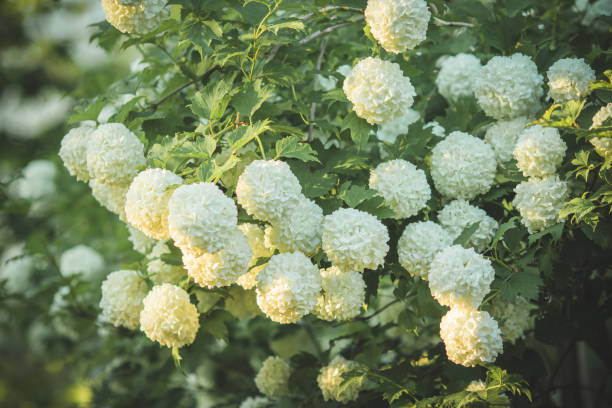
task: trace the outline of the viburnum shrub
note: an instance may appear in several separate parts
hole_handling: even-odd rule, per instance
[[[569,1],[392,0],[101,0],[107,21],[99,24],[93,39],[110,53],[137,52],[139,63],[102,93],[79,101],[58,152],[69,174],[88,185],[94,198],[128,228],[135,252],[103,253],[116,270],[80,292],[69,283],[57,292],[54,311],[87,301],[106,352],[90,368],[95,396],[102,402],[155,401],[147,393],[154,388],[159,400],[188,407],[207,396],[201,406],[282,407],[338,407],[521,406],[553,404],[551,394],[566,386],[555,378],[568,353],[587,353],[602,381],[582,386],[604,390],[608,382],[599,365],[612,366],[609,331],[612,231],[612,74],[606,40],[611,11],[593,4],[587,13]],[[61,260],[63,277],[83,280],[99,273],[100,262],[67,266]],[[34,201],[24,186],[40,183],[25,172],[8,194]],[[128,377],[143,363],[140,383]],[[592,24],[581,24],[588,13],[597,13]],[[79,298],[82,291],[99,299]],[[102,233],[96,239],[115,240]]]

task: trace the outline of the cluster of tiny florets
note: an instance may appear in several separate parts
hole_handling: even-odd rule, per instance
[[[453,240],[457,238],[465,229],[478,222],[478,226],[465,244],[472,247],[477,251],[482,253],[489,245],[497,232],[498,224],[496,220],[487,215],[485,211],[477,207],[470,205],[466,200],[454,200],[446,205],[438,214],[438,219],[440,223],[450,234]]]
[[[501,334],[504,341],[508,341],[513,344],[518,340],[525,337],[525,331],[529,329],[532,325],[532,319],[530,319],[530,314],[533,307],[528,300],[521,296],[517,296],[514,301],[511,302],[504,299],[500,296],[496,296],[490,307],[491,315],[497,319],[500,323]]]
[[[78,245],[65,251],[60,258],[60,272],[65,277],[69,277],[78,275],[87,280],[97,278],[104,268],[104,260],[100,254],[92,248],[85,245]]]
[[[126,220],[125,209],[125,205],[126,195],[129,188],[129,184],[108,184],[100,182],[96,179],[91,179],[89,182],[93,197],[104,207],[108,210],[118,215],[121,220]]]
[[[447,57],[442,60],[440,70],[435,82],[439,92],[448,102],[457,102],[460,98],[473,96],[474,90],[474,84],[480,73],[482,66],[479,59],[471,54],[463,54]]]
[[[484,140],[493,148],[497,161],[500,163],[508,162],[514,158],[513,153],[520,134],[525,128],[529,120],[525,117],[521,117],[510,120],[502,121],[498,121],[494,123],[487,129]]]
[[[165,8],[166,0],[102,0],[102,8],[106,16],[107,21],[121,32],[128,33],[146,33],[156,28],[162,20],[168,17],[169,11]]]
[[[335,356],[328,365],[321,368],[317,381],[318,385],[322,392],[325,401],[333,400],[338,402],[345,403],[356,400],[363,385],[363,381],[354,381],[344,389],[340,391],[340,386],[344,380],[343,374],[357,369],[360,367],[359,363],[346,359],[341,356]]]
[[[533,178],[523,182],[517,185],[514,190],[516,194],[514,199],[513,204],[519,211],[522,218],[522,222],[527,228],[530,233],[537,232],[559,221],[559,211],[564,207],[568,191],[567,182],[560,180],[558,176],[554,175],[543,179]]]
[[[323,292],[319,294],[317,302],[313,312],[318,318],[329,321],[342,321],[351,319],[359,314],[363,305],[365,297],[365,283],[361,274],[355,271],[343,272],[336,267],[332,267],[321,270]]]
[[[128,224],[127,226],[129,234],[128,240],[132,243],[134,250],[146,256],[156,244],[158,241],[145,235],[142,232]]]
[[[524,176],[531,177],[544,177],[555,174],[556,170],[561,164],[563,160],[567,146],[561,137],[559,131],[555,128],[536,125],[522,130],[514,150],[514,156],[517,161],[517,166],[522,172]]]
[[[291,374],[291,367],[282,358],[275,356],[269,356],[263,363],[255,378],[255,383],[259,391],[269,397],[276,398],[284,396],[288,394],[288,381]]]
[[[549,91],[550,97],[557,103],[562,103],[571,100],[576,100],[587,96],[590,92],[589,87],[591,82],[595,80],[595,73],[587,63],[583,59],[571,58],[558,59],[547,71]]]
[[[589,139],[590,143],[594,146],[594,150],[601,156],[607,159],[612,157],[612,138],[608,137],[597,137]],[[604,125],[608,121],[612,118],[612,103],[608,103],[607,105],[602,107],[592,118],[592,126],[589,128],[592,130],[600,127]]]
[[[143,301],[148,291],[147,283],[139,276],[138,272],[131,270],[122,270],[110,273],[102,284],[102,296],[100,302],[100,306],[104,318],[117,327],[122,326],[133,330],[138,328],[140,313],[143,308]]]
[[[353,109],[359,117],[364,118],[369,124],[383,124],[401,116],[406,109],[412,106],[416,94],[409,78],[404,76],[398,64],[371,57],[367,57],[356,64],[345,80],[343,86],[344,93],[353,105]]]
[[[79,180],[87,182],[90,177],[87,165],[87,146],[90,135],[95,129],[94,124],[85,122],[78,127],[72,129],[66,134],[62,140],[59,155],[70,174],[74,176]]]
[[[429,266],[435,255],[441,250],[452,244],[453,239],[449,232],[439,225],[431,221],[426,221],[412,223],[407,226],[401,236],[398,242],[398,259],[403,268],[407,270],[411,276],[417,276],[423,279],[428,279],[429,271]]]

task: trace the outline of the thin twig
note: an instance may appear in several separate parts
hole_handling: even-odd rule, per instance
[[[332,32],[338,29],[343,27],[348,26],[365,18],[361,15],[351,22],[334,25],[322,30],[319,30],[306,37],[299,42],[300,45],[305,44],[317,38],[322,35]]]
[[[313,139],[313,132],[314,122],[316,118],[316,102],[313,102],[311,106],[309,122],[308,142],[311,142]],[[319,55],[316,64],[316,70],[320,71],[326,48],[329,39],[329,35],[322,40]],[[315,74],[313,88],[316,93],[319,89],[319,74]]]
[[[366,321],[377,315],[381,313],[388,308],[396,303],[400,302],[400,300],[398,299],[394,299],[394,300],[388,303],[384,306],[379,309],[374,313],[368,316],[357,319],[358,320],[362,321]]]
[[[207,71],[204,75],[197,79],[193,79],[178,87],[171,91],[166,95],[156,102],[152,104],[147,108],[151,109],[156,110],[161,104],[184,89],[196,83],[197,82],[201,81],[205,82],[208,78],[215,70],[219,69],[219,66],[215,66]]]
[[[453,22],[444,20],[434,16],[433,18],[436,23],[436,24],[446,26],[455,26],[473,28],[475,27],[475,25],[470,23],[460,22]]]

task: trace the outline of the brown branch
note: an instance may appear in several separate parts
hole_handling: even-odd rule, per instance
[[[475,25],[470,23],[460,22],[452,22],[444,20],[434,16],[433,18],[434,20],[437,25],[448,26],[455,26],[473,28],[475,27]]]
[[[316,116],[316,102],[313,102],[311,106],[309,124],[308,142],[311,142],[313,139],[313,131],[314,123]],[[329,35],[322,40],[320,51],[317,59],[316,66],[316,70],[320,71],[326,48],[329,39]],[[315,92],[319,90],[319,84],[318,75],[320,74],[315,74],[313,87]]]
[[[351,22],[337,24],[322,30],[319,30],[315,32],[301,40],[300,40],[299,44],[302,45],[307,43],[317,38],[322,35],[332,32],[340,28],[351,25],[365,18],[361,15]]]

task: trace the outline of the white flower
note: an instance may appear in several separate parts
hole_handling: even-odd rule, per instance
[[[147,270],[149,278],[157,285],[164,283],[178,284],[186,275],[186,271],[180,266],[168,264],[160,258],[162,255],[171,253],[167,243],[163,241],[158,241],[152,249],[150,254],[147,257],[149,260],[147,264]]]
[[[271,402],[268,398],[262,397],[248,397],[240,404],[239,408],[265,408],[269,406]]]
[[[168,17],[169,11],[165,8],[166,0],[144,0],[140,1],[120,0],[102,0],[102,8],[106,16],[107,21],[121,32],[126,33],[145,33],[154,30],[158,26],[160,22]]]
[[[513,153],[520,134],[526,126],[529,121],[526,117],[520,117],[515,119],[504,121],[497,121],[488,128],[485,135],[485,140],[494,150],[496,158],[499,163],[507,162],[513,159]]]
[[[302,197],[296,207],[289,211],[285,217],[266,228],[265,233],[265,245],[269,248],[277,248],[282,252],[288,252],[299,251],[309,255],[314,254],[321,244],[321,227],[323,219],[323,213],[321,208],[313,201]]]
[[[325,77],[319,74],[315,74],[318,81],[320,89],[321,89],[327,92],[335,88],[337,83],[337,80],[335,76]],[[338,67],[336,71],[345,77],[349,74],[351,70],[351,66],[346,64]]]
[[[452,244],[453,240],[449,232],[437,224],[431,221],[426,221],[412,223],[407,225],[398,242],[398,258],[401,266],[409,272],[411,276],[418,276],[427,281],[429,272],[429,265],[436,253]]]
[[[568,191],[567,182],[559,180],[559,176],[556,175],[541,179],[533,178],[517,185],[514,190],[516,194],[512,203],[519,211],[522,218],[522,222],[527,228],[530,233],[537,232],[560,221],[559,218],[559,211],[564,207]]]
[[[168,221],[170,236],[175,240],[175,245],[184,250],[190,250],[199,249],[211,253],[218,252],[227,246],[234,235],[237,225],[237,209],[233,200],[225,195],[214,183],[198,183],[189,185],[182,185],[175,190],[169,201],[169,210]]]
[[[445,139],[441,141],[432,149],[431,166],[431,175],[437,190],[446,197],[470,200],[480,194],[486,193],[492,186],[497,165],[492,148],[481,140],[463,132],[456,131],[449,134]]]
[[[33,201],[49,198],[56,192],[55,178],[57,172],[55,164],[47,160],[33,160],[26,165],[22,170],[23,176],[12,183],[9,190],[12,196],[22,199]]]
[[[427,3],[422,0],[369,0],[365,12],[365,18],[372,35],[382,46],[386,51],[397,54],[414,48],[426,39],[426,33],[431,14],[428,9]]]
[[[255,290],[246,290],[239,286],[234,285],[230,287],[229,292],[230,297],[225,298],[225,309],[238,319],[247,318],[251,318],[261,314],[261,312],[257,304]]]
[[[255,383],[259,391],[269,397],[276,398],[286,396],[289,392],[288,385],[289,377],[291,374],[291,367],[282,358],[275,356],[269,356],[263,363],[255,378]]]
[[[398,64],[371,57],[367,57],[358,62],[353,68],[351,72],[345,79],[343,86],[344,93],[353,105],[353,109],[359,117],[364,118],[369,124],[383,124],[399,117],[413,104],[416,93],[409,78],[404,76]]]
[[[590,128],[591,130],[605,125],[608,120],[612,119],[612,102],[606,105],[601,107],[596,114],[592,117],[592,125]],[[607,123],[608,126],[612,126],[612,123]]]
[[[498,225],[497,221],[491,217],[483,210],[477,207],[470,205],[466,200],[454,200],[446,205],[438,214],[439,223],[449,232],[454,241],[466,228],[475,223],[479,223],[477,228],[466,243],[467,245],[472,247],[478,252],[482,252],[489,246],[497,231]]]
[[[62,139],[59,154],[65,166],[71,175],[76,176],[77,180],[88,181],[90,176],[87,167],[87,145],[90,136],[95,129],[95,122],[83,122],[80,126],[70,130]]]
[[[249,263],[249,267],[253,267],[248,272],[242,275],[237,279],[237,283],[245,289],[253,289],[256,285],[256,276],[265,266],[265,264],[254,267],[252,266],[256,264],[258,258],[271,257],[275,251],[265,246],[265,238],[264,231],[256,224],[246,223],[240,225],[238,228],[244,233],[248,240],[251,249],[253,253],[253,257]]]
[[[495,273],[490,261],[470,248],[464,248],[459,245],[453,245],[442,250],[435,255],[430,265],[429,278],[429,285],[432,295],[441,305],[454,307],[461,306],[476,308],[480,305],[486,294],[490,292],[490,285],[495,277]]]
[[[547,72],[549,91],[550,97],[557,103],[562,103],[567,101],[580,99],[586,96],[590,93],[589,88],[591,82],[595,80],[595,73],[587,63],[583,59],[571,58],[564,58],[558,60],[551,66]]]
[[[594,23],[594,20],[602,16],[612,16],[612,3],[608,0],[598,0],[592,3],[587,3],[585,15],[582,21],[582,25],[593,26],[602,29],[606,31],[609,28],[604,19],[602,19],[603,24],[599,24],[599,20]]]
[[[329,321],[340,321],[349,320],[360,314],[365,298],[365,283],[360,273],[355,271],[343,272],[336,267],[332,267],[321,270],[323,293],[319,294],[316,305],[313,312],[318,318]]]
[[[425,207],[427,202],[431,197],[431,190],[424,171],[416,168],[413,164],[404,160],[398,159],[381,163],[375,169],[371,171],[369,179],[369,187],[377,192],[385,200],[385,204],[391,208],[395,214],[395,218],[407,218],[416,215],[418,211]]]
[[[356,271],[361,272],[365,269],[375,269],[379,266],[384,264],[384,259],[389,249],[388,243],[389,235],[386,227],[375,216],[362,211],[350,208],[342,208],[324,217],[323,225],[322,244],[323,249],[334,266],[337,266],[344,271]]]
[[[594,150],[601,156],[606,159],[610,158],[612,155],[612,138],[608,137],[597,137],[595,138],[589,139],[590,143],[594,146]],[[612,125],[609,121],[612,117],[612,103],[608,103],[607,105],[602,107],[592,118],[592,125],[590,128],[591,130],[603,126],[608,121],[607,126]]]
[[[110,273],[102,284],[102,296],[100,302],[100,306],[104,318],[117,327],[122,326],[133,330],[139,327],[139,319],[140,313],[143,308],[143,300],[147,294],[148,290],[146,282],[139,276],[138,272],[131,270],[121,270]]]
[[[526,177],[544,177],[554,174],[562,162],[564,157],[567,146],[561,137],[559,131],[555,128],[536,125],[527,128],[521,132],[514,150],[514,156],[517,161],[517,166]]]
[[[423,125],[423,129],[426,129],[431,128],[432,135],[442,138],[446,137],[446,131],[443,126],[442,126],[436,121],[432,121],[428,122]]]
[[[340,386],[344,380],[343,374],[357,369],[360,367],[359,363],[344,358],[339,355],[332,359],[329,365],[322,367],[317,378],[317,382],[322,392],[325,401],[333,400],[338,402],[345,403],[356,400],[360,391],[363,386],[363,381],[354,381],[347,387],[340,392]]]
[[[488,116],[498,120],[512,119],[521,116],[530,116],[541,107],[540,99],[543,94],[542,84],[543,80],[542,76],[538,74],[537,67],[530,57],[517,53],[510,56],[495,56],[482,68],[481,73],[474,85],[474,93],[480,106]]]
[[[32,271],[34,268],[34,258],[30,255],[26,255],[24,251],[24,243],[19,244],[14,244],[8,247],[2,254],[0,261],[0,281],[6,281],[5,286],[6,290],[10,293],[23,293],[30,288],[30,279]]]
[[[170,171],[156,168],[152,168],[143,171],[138,174],[131,183],[126,195],[125,210],[127,221],[133,226],[137,228],[145,234],[155,239],[166,239],[170,237],[168,229],[168,202],[176,186],[182,184],[183,179]]]
[[[281,323],[295,323],[312,310],[316,304],[318,295],[321,289],[321,276],[316,265],[313,265],[309,258],[299,252],[275,254],[257,277],[257,303],[259,307],[271,320]]]
[[[514,345],[517,340],[525,337],[524,333],[531,327],[533,322],[530,318],[530,313],[533,308],[529,301],[519,295],[512,303],[498,296],[494,299],[491,305],[491,315],[497,319],[500,323],[501,334],[504,341],[508,341]]]
[[[469,97],[473,95],[475,82],[479,76],[482,67],[479,59],[473,55],[461,53],[454,56],[450,56],[442,60],[441,67],[435,82],[439,93],[450,103],[454,103],[463,97]]]
[[[376,133],[377,138],[382,142],[390,144],[394,144],[398,136],[402,134],[407,134],[411,124],[419,120],[420,116],[419,112],[412,109],[406,109],[402,115],[391,121],[383,123],[378,129]]]
[[[96,179],[91,179],[89,182],[93,197],[104,207],[108,210],[118,215],[121,220],[126,220],[125,209],[125,205],[126,195],[130,184],[107,184],[100,182]]]
[[[81,275],[84,279],[89,280],[97,278],[104,268],[104,259],[96,250],[84,245],[79,245],[67,250],[61,255],[60,262],[60,272],[65,277],[69,277],[77,275]]]
[[[128,239],[132,244],[134,250],[144,255],[148,254],[156,243],[158,241],[145,235],[137,229],[127,224],[129,235]]]
[[[247,237],[240,231],[235,226],[229,238],[229,244],[223,249],[215,253],[209,253],[195,249],[182,249],[183,255],[183,262],[188,274],[199,286],[211,288],[216,287],[228,286],[236,282],[239,276],[247,272],[248,265],[252,257],[252,254]]]
[[[238,179],[236,190],[237,201],[246,211],[250,215],[262,220],[269,221],[277,220],[298,204],[301,197],[301,185],[289,167],[285,162],[274,160],[255,160],[247,166]]]
[[[196,308],[190,301],[189,294],[184,290],[172,284],[165,283],[154,287],[144,299],[142,312],[140,314],[140,323],[141,329],[150,339],[170,348],[181,347],[193,343],[199,327],[199,316]]]
[[[457,307],[451,309],[440,321],[440,337],[444,343],[449,360],[457,364],[469,367],[482,363],[492,363],[503,350],[503,345],[498,324],[487,312],[469,308]]]
[[[101,125],[90,135],[87,147],[87,166],[90,178],[96,178],[99,183],[112,184],[129,184],[138,172],[138,168],[145,165],[144,148],[142,141],[121,123],[110,123]]]

